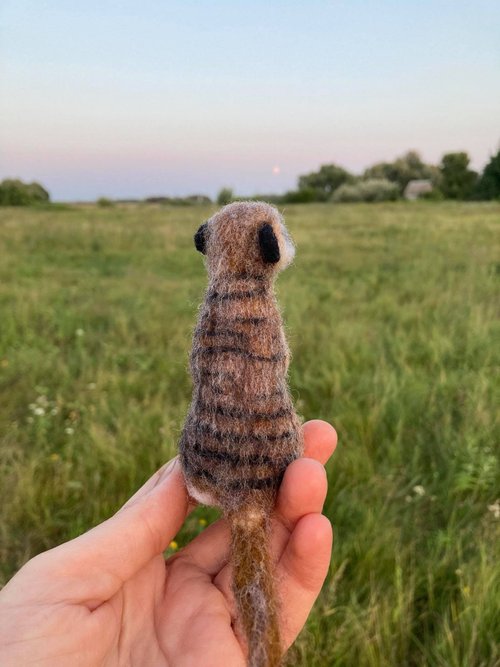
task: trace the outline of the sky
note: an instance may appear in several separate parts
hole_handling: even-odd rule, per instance
[[[467,150],[476,169],[481,169],[500,144],[500,2],[496,0],[307,0],[229,0],[225,1],[111,0],[3,0],[0,12],[0,179],[8,176],[42,182],[56,201],[92,200],[100,196],[119,198],[200,193],[212,196],[223,186],[233,187],[238,195],[284,191],[295,187],[298,175],[317,169],[321,164],[335,162],[358,174],[373,162],[392,159],[410,149],[417,149],[426,161],[437,163],[445,151]]]

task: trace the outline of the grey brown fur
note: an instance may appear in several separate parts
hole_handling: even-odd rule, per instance
[[[278,488],[287,465],[302,453],[303,444],[299,420],[294,411],[286,380],[290,356],[273,287],[275,275],[293,259],[294,249],[281,217],[275,208],[263,203],[242,202],[227,205],[199,229],[195,237],[196,247],[206,255],[209,283],[194,335],[191,362],[193,397],[180,442],[180,456],[188,490],[193,497],[203,503],[220,507],[230,524],[232,536],[233,587],[249,648],[249,666],[266,667],[278,664],[281,653],[278,625],[278,610],[269,553],[269,521],[274,505]]]

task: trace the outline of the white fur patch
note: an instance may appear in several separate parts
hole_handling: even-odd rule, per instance
[[[280,251],[281,255],[280,259],[279,264],[280,269],[282,270],[288,266],[293,260],[295,255],[295,247],[290,236],[288,231],[282,222],[280,223],[283,242],[282,246],[280,246]]]
[[[213,507],[218,506],[214,498],[210,493],[206,492],[202,492],[198,490],[194,487],[190,481],[185,480],[188,493],[192,498],[201,504],[206,506]]]

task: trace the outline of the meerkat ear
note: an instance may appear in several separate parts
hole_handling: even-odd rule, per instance
[[[270,223],[264,223],[259,230],[259,244],[262,258],[265,263],[277,263],[280,259],[280,251],[278,241]]]
[[[206,237],[207,221],[200,226],[198,230],[194,236],[194,241],[196,249],[203,254],[206,254]]]

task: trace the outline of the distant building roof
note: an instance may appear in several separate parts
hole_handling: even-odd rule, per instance
[[[409,200],[415,200],[420,196],[427,193],[431,192],[433,188],[432,182],[427,179],[416,179],[414,180],[410,180],[406,187],[404,191],[404,197]]]

